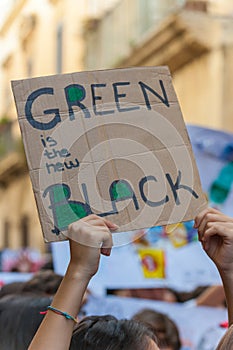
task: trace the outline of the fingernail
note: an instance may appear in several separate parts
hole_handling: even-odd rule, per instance
[[[111,252],[111,248],[101,248],[101,253],[106,256],[110,256]]]

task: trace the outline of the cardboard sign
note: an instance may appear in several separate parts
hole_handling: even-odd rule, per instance
[[[92,213],[105,217],[119,225],[121,232],[134,230],[159,225],[169,224],[193,219],[198,212],[206,206],[206,201],[201,188],[199,177],[187,132],[168,68],[164,67],[134,68],[75,73],[13,81],[12,85],[32,183],[44,235],[46,242],[67,239],[67,228],[70,223]]]

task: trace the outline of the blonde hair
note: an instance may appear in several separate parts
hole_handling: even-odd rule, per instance
[[[220,341],[216,350],[232,350],[233,348],[233,323],[226,332]]]

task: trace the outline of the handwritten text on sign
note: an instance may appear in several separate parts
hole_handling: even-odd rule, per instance
[[[31,178],[45,239],[49,241],[65,239],[67,228],[70,223],[92,213],[102,216],[106,216],[119,225],[121,231],[126,231],[192,219],[205,204],[191,147],[169,72],[166,67],[149,67],[77,73],[28,79],[12,82],[13,90]]]

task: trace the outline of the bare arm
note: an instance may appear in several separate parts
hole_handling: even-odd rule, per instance
[[[65,275],[51,305],[55,308],[67,313],[76,318],[82,303],[82,299],[88,284],[92,276],[97,272],[101,253],[108,256],[110,255],[112,244],[112,237],[110,231],[116,229],[117,226],[106,220],[95,215],[91,215],[70,225],[69,227],[70,247],[71,259]],[[46,349],[55,350],[68,350],[70,345],[74,325],[74,321],[68,319],[49,310],[46,315],[31,343],[28,350],[42,350]]]
[[[222,280],[226,298],[228,310],[229,325],[233,324],[233,219],[212,208],[208,208],[200,213],[195,220],[195,226],[198,230],[199,238],[205,251],[215,264],[220,274]]]
[[[222,285],[215,285],[209,287],[202,293],[196,299],[196,305],[201,306],[206,306],[215,307],[215,306],[219,307],[223,307],[224,305],[225,299],[225,295],[224,290]]]

